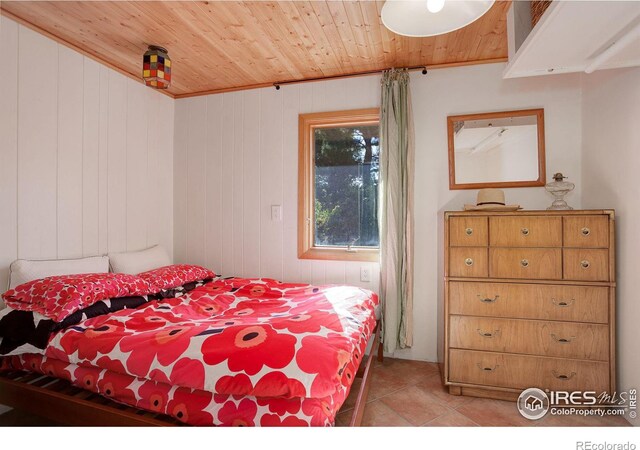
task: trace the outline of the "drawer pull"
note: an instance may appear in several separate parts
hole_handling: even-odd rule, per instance
[[[483,298],[479,293],[478,295],[479,301],[483,303],[494,303],[498,300],[499,296],[500,295],[497,295],[493,298],[485,297]]]
[[[569,380],[573,378],[576,374],[575,372],[571,372],[569,375],[561,374],[560,374],[554,370],[553,369],[552,373],[555,378],[562,380]]]
[[[572,342],[576,337],[574,336],[569,337],[571,338],[558,338],[555,334],[551,333],[550,335],[554,340],[555,341],[561,344],[568,344]]]
[[[522,259],[520,263],[521,263],[521,266],[526,268],[527,267],[529,266],[529,261],[526,259]]]
[[[486,367],[482,365],[479,363],[477,363],[477,367],[481,370],[487,372],[494,372],[497,368],[501,367],[498,365],[493,366],[495,367]]]
[[[478,334],[482,337],[485,338],[492,338],[500,335],[500,330],[494,330],[494,332],[487,332],[480,330],[482,329],[477,329]]]
[[[522,227],[521,232],[524,236],[528,236],[530,232],[528,228],[523,228]]]
[[[587,227],[585,227],[581,229],[581,231],[582,235],[587,236],[590,234],[590,229]]]
[[[567,302],[565,301],[558,301],[554,298],[551,298],[552,302],[555,306],[562,307],[568,307],[572,305],[575,301],[575,299],[572,299]]]
[[[470,236],[471,235],[473,234],[473,229],[471,228],[466,228],[465,231],[466,234]]]
[[[472,258],[466,258],[465,261],[465,265],[470,266],[472,266],[474,262]]]
[[[590,267],[590,262],[586,260],[582,260],[581,263],[581,267],[586,269]]]

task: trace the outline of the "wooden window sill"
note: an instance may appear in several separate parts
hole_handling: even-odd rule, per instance
[[[380,257],[380,253],[379,249],[364,249],[360,248],[353,251],[348,251],[343,248],[325,248],[313,247],[299,254],[299,259],[326,260],[349,261],[378,262]]]

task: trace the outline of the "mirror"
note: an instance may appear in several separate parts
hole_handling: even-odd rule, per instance
[[[544,123],[544,109],[525,110],[451,116],[447,118],[449,157],[449,189],[468,189],[545,186],[546,181]]]

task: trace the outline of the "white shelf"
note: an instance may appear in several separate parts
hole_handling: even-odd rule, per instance
[[[640,66],[640,1],[566,1],[554,0],[519,48],[514,52],[518,25],[515,21],[513,10],[509,14],[509,62],[503,74],[503,78],[512,78],[596,70]]]

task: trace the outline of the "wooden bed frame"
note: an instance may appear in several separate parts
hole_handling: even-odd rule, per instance
[[[21,371],[0,372],[0,403],[65,425],[76,426],[183,426],[184,424],[169,416],[138,409],[115,402],[98,394],[74,386],[68,381],[37,373]],[[362,379],[349,425],[355,427],[361,424],[370,384],[374,355],[382,362],[382,347],[380,343],[380,323],[378,323],[374,334],[372,346],[368,356],[361,365],[356,376]]]

